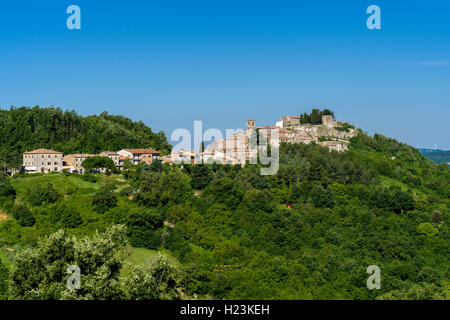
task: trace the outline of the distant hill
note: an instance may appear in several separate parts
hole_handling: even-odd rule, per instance
[[[423,155],[425,157],[439,164],[444,163],[450,163],[450,151],[446,151],[440,150],[434,151],[422,152],[419,148],[419,150]]]
[[[421,154],[425,154],[427,153],[441,151],[445,151],[441,149],[432,149],[424,148],[420,148],[418,149]]]
[[[12,107],[8,110],[0,110],[0,151],[19,153],[38,148],[49,148],[67,153],[96,153],[107,150],[114,151],[124,148],[145,148],[150,147],[160,151],[164,154],[169,154],[171,147],[163,131],[155,133],[141,121],[135,122],[123,116],[110,115],[106,112],[96,115],[82,117],[74,111],[63,111],[57,107],[41,108],[37,106],[32,108],[26,107]]]

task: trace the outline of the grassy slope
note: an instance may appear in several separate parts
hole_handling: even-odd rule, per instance
[[[59,193],[63,195],[63,200],[65,204],[76,209],[80,213],[83,223],[79,228],[67,230],[70,233],[79,236],[92,234],[101,223],[96,223],[103,217],[94,211],[91,204],[95,191],[99,189],[103,184],[110,183],[114,183],[116,192],[127,186],[127,182],[122,177],[118,175],[107,176],[103,175],[95,175],[100,180],[95,183],[88,182],[83,180],[77,176],[65,176],[61,174],[51,174],[44,176],[28,176],[11,179],[13,185],[17,192],[18,201],[25,201],[27,192],[34,184],[38,183],[43,186],[51,182],[54,187]],[[143,248],[134,248],[130,246],[127,249],[127,256],[121,274],[123,276],[129,273],[132,265],[147,266],[151,260],[159,251],[154,250],[150,250]],[[118,207],[132,207],[137,205],[123,196],[117,195],[118,203]],[[7,266],[12,262],[4,249],[0,248],[0,258]],[[22,228],[22,232],[25,236],[32,237],[36,234],[36,226],[31,228]],[[175,265],[179,265],[178,261],[166,251],[166,252]],[[71,195],[67,194],[69,189],[75,190]],[[35,210],[41,211],[43,208],[35,208]]]

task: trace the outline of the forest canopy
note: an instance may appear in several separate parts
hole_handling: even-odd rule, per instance
[[[32,108],[26,107],[12,107],[8,110],[0,110],[0,153],[20,153],[39,148],[46,148],[60,151],[65,154],[74,153],[99,153],[106,150],[111,151],[117,151],[123,148],[152,148],[160,151],[163,155],[170,153],[171,147],[163,131],[155,133],[141,121],[135,122],[123,116],[110,115],[106,112],[96,115],[82,117],[74,111],[65,111],[55,107],[43,108],[36,106]]]

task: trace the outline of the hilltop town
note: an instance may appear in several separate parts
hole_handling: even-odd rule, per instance
[[[314,108],[311,116],[305,114],[301,116],[284,116],[272,126],[256,126],[256,120],[250,118],[246,122],[246,129],[239,131],[230,137],[214,140],[202,151],[188,150],[174,150],[170,155],[161,157],[161,152],[150,148],[134,149],[122,149],[118,151],[104,151],[98,154],[69,154],[63,156],[63,152],[42,148],[25,152],[23,156],[23,171],[27,173],[50,172],[60,172],[64,170],[70,173],[84,173],[83,162],[87,158],[97,156],[110,158],[118,169],[122,170],[126,161],[133,165],[137,165],[141,162],[149,164],[156,159],[166,163],[189,163],[193,164],[206,163],[218,163],[236,165],[244,165],[258,156],[258,148],[252,146],[251,141],[252,137],[259,137],[260,143],[264,140],[273,147],[279,147],[280,143],[302,143],[306,144],[315,143],[332,150],[342,152],[347,150],[350,138],[356,135],[356,128],[343,121],[336,121],[332,112],[327,110],[323,112]]]
[[[252,136],[262,136],[273,147],[279,147],[280,143],[302,143],[306,144],[315,143],[332,150],[340,152],[347,151],[350,138],[356,135],[357,131],[355,127],[343,121],[336,121],[331,111],[324,112],[328,114],[323,114],[315,108],[318,119],[314,123],[300,116],[284,116],[272,126],[256,126],[256,120],[250,119],[246,121],[246,129],[238,132],[231,136],[216,140],[212,142],[201,152],[197,152],[194,150],[181,150],[173,151],[171,157],[162,158],[166,161],[174,160],[181,163],[210,163],[239,164],[243,165],[253,158],[257,158],[258,148],[252,148],[250,141]]]

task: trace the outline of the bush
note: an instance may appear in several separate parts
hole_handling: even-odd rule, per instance
[[[96,177],[90,174],[81,174],[83,175],[78,175],[82,180],[93,183],[95,183],[99,180]]]
[[[109,187],[102,187],[100,190],[95,193],[92,204],[94,207],[94,211],[98,212],[98,213],[102,214],[109,210],[111,208],[113,208],[117,206],[117,199]]]
[[[7,177],[0,174],[0,197],[15,197],[16,193],[15,189],[14,188]]]
[[[2,300],[6,299],[7,288],[7,284],[8,270],[6,266],[2,264],[1,258],[0,260],[0,300]]]
[[[28,195],[28,199],[31,205],[35,206],[39,206],[43,204],[44,203],[54,203],[58,200],[60,196],[51,183],[48,183],[43,189],[40,184],[35,184],[29,191]]]
[[[56,226],[60,226],[66,228],[75,228],[82,223],[79,212],[74,209],[63,204],[57,204],[52,207],[50,213],[50,219]]]
[[[34,225],[36,221],[33,215],[27,206],[23,204],[19,204],[14,206],[11,213],[14,219],[16,219],[19,224],[20,225],[24,227],[30,227]]]

